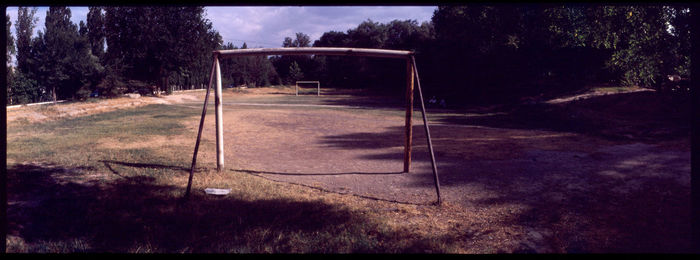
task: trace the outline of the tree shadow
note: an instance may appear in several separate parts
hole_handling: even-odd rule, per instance
[[[577,159],[563,160],[564,156],[545,160],[546,156],[556,157],[553,152],[536,157],[536,162],[528,159],[512,162],[495,162],[467,163],[461,167],[472,169],[458,178],[451,177],[449,186],[480,187],[492,195],[468,199],[474,208],[517,208],[505,217],[495,222],[505,226],[518,226],[526,228],[527,234],[538,233],[539,238],[529,237],[525,239],[539,245],[530,245],[524,249],[550,250],[557,249],[564,253],[691,253],[691,235],[689,231],[692,220],[690,212],[690,192],[689,179],[683,176],[689,172],[680,168],[686,158],[679,154],[665,157],[657,154],[651,148],[646,151],[628,155],[609,153],[610,158],[601,159],[585,155]],[[557,165],[558,161],[572,165]]]
[[[443,194],[446,201],[459,203],[469,210],[496,211],[500,208],[512,208],[508,213],[498,213],[499,218],[492,221],[501,225],[524,228],[526,243],[515,252],[558,252],[567,253],[596,252],[677,253],[690,252],[690,219],[689,154],[685,150],[662,151],[654,145],[637,142],[641,140],[650,141],[683,140],[684,123],[676,121],[685,115],[667,115],[668,121],[658,114],[647,117],[643,114],[623,117],[635,127],[656,120],[669,123],[647,126],[629,139],[616,138],[622,131],[617,129],[609,135],[602,129],[572,127],[563,123],[550,125],[546,119],[520,118],[512,114],[505,116],[489,116],[464,122],[449,122],[488,127],[456,127],[446,126],[430,127]],[[379,133],[358,133],[325,136],[322,144],[347,149],[366,149],[370,151],[403,146],[403,127],[396,126]],[[423,125],[413,125],[413,160],[424,163],[429,160]],[[384,160],[397,160],[397,154],[380,152],[364,155],[363,159]],[[675,128],[678,132],[654,135],[654,127]],[[604,100],[592,100],[588,102],[615,102],[620,97],[609,97]],[[620,119],[614,113],[630,113],[617,107],[610,120]],[[639,102],[633,97],[633,101],[621,100],[617,102]],[[595,138],[614,140],[602,142]],[[597,104],[582,103],[592,106]]]
[[[689,114],[690,108],[688,100],[679,101],[670,96],[649,91],[641,92],[610,94],[562,103],[541,103],[529,105],[522,105],[506,107],[500,107],[500,111],[490,111],[476,110],[483,115],[475,116],[454,115],[438,118],[438,122],[451,124],[483,126],[501,128],[542,130],[576,133],[605,138],[611,140],[634,140],[645,141],[666,140],[689,136],[690,131]]]
[[[323,92],[323,87],[321,97],[322,99],[321,104],[326,105],[349,106],[371,109],[404,109],[406,105],[406,101],[405,94],[401,92],[383,92],[361,89],[334,89],[329,92]]]
[[[8,251],[44,252],[142,252],[217,252],[221,253],[290,252],[317,252],[321,253],[348,252],[381,252],[385,249],[378,240],[391,241],[394,234],[385,231],[381,236],[366,236],[375,231],[377,223],[363,215],[340,206],[328,204],[318,201],[295,201],[288,199],[244,199],[235,191],[228,196],[220,197],[207,195],[202,192],[193,192],[187,203],[181,204],[177,200],[182,196],[183,188],[165,184],[150,176],[126,176],[118,172],[114,173],[124,177],[107,181],[103,179],[78,183],[61,181],[65,175],[81,175],[80,169],[57,166],[43,166],[19,163],[8,168],[8,235],[22,237],[24,247],[9,244]],[[81,240],[81,246],[72,248],[61,245]],[[399,248],[398,251],[410,251],[412,248]],[[126,165],[139,168],[144,165]]]
[[[333,173],[288,173],[280,172],[260,171],[256,170],[234,169],[230,170],[240,172],[256,175],[264,174],[271,175],[294,176],[305,176],[309,177],[318,176],[331,176],[352,175],[393,175],[402,174],[402,172],[355,172]]]
[[[116,164],[129,167],[142,168],[149,168],[166,169],[176,171],[184,171],[189,172],[191,168],[184,168],[186,167],[168,165],[156,164],[133,163],[124,162],[109,160],[99,160],[111,171],[116,174],[117,172],[109,165],[112,164]]]

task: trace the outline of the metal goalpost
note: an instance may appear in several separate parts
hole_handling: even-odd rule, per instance
[[[307,83],[305,84],[315,83],[317,86],[317,96],[320,96],[320,82],[318,81],[296,81],[295,84],[295,95],[298,96],[299,83]]]
[[[423,97],[414,56],[414,52],[410,51],[381,49],[328,47],[298,47],[294,48],[257,48],[251,49],[217,50],[213,51],[213,60],[209,83],[207,88],[194,151],[185,198],[189,198],[198,150],[205,118],[210,90],[215,83],[215,112],[217,159],[217,171],[223,171],[224,165],[222,102],[222,85],[219,59],[241,56],[280,55],[319,55],[373,57],[401,59],[406,60],[406,77],[407,81],[406,88],[405,136],[404,155],[404,165],[403,172],[408,173],[410,169],[412,148],[412,120],[414,101],[414,79],[417,85],[423,120],[431,161],[432,169],[438,204],[442,203],[437,169],[425,108]]]

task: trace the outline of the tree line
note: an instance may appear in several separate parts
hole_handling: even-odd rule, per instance
[[[348,47],[411,50],[415,52],[421,80],[427,95],[439,96],[453,103],[487,103],[515,101],[524,96],[552,94],[575,90],[592,82],[665,89],[669,74],[690,77],[690,8],[682,5],[578,5],[530,4],[490,5],[476,4],[463,6],[438,6],[429,22],[399,19],[384,24],[368,20],[345,32],[329,31],[313,42],[302,31],[284,39],[281,47]],[[86,23],[71,24],[69,8],[51,6],[47,12],[44,31],[33,37],[31,33],[36,23],[34,8],[19,7],[15,38],[8,34],[8,54],[17,56],[17,69],[8,70],[8,103],[18,103],[47,100],[84,98],[97,91],[103,96],[115,96],[132,91],[150,92],[204,87],[208,83],[212,50],[248,48],[245,43],[240,47],[224,42],[204,14],[203,7],[90,7]],[[221,61],[223,83],[227,86],[262,86],[292,84],[298,80],[320,80],[324,86],[343,88],[362,88],[401,94],[405,84],[405,61],[391,59],[308,55],[302,56],[238,57]],[[8,17],[7,32],[12,24]]]
[[[210,21],[204,17],[204,8],[192,6],[176,7],[89,7],[86,23],[82,21],[77,25],[70,21],[71,11],[66,7],[52,6],[46,11],[45,29],[33,37],[32,33],[37,24],[36,8],[19,7],[15,25],[16,38],[8,34],[7,55],[15,54],[17,63],[15,69],[8,69],[8,104],[23,103],[62,99],[82,99],[94,94],[111,97],[130,92],[150,93],[171,90],[173,85],[195,88],[208,83],[212,51],[221,46],[221,36],[213,29]],[[6,28],[9,33],[11,22],[8,15]]]

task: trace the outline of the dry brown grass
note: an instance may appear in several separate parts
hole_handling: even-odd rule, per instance
[[[412,174],[369,175],[360,173],[400,171],[403,142],[403,117],[401,111],[225,106],[226,171],[215,172],[214,113],[210,105],[190,203],[176,204],[184,192],[201,109],[201,100],[185,106],[148,106],[39,123],[8,124],[9,252],[208,252],[299,253],[308,252],[453,253],[684,252],[688,245],[689,211],[685,205],[689,190],[682,166],[689,148],[687,139],[651,142],[618,140],[558,129],[535,129],[526,125],[503,124],[498,117],[457,112],[431,118],[436,124],[431,127],[446,201],[442,206],[430,205],[434,198],[430,177],[419,170],[428,165],[421,124],[414,127],[414,170]],[[258,93],[240,94],[226,91],[225,98],[258,98],[281,103],[284,99],[268,97],[278,89],[268,89]],[[230,188],[232,193],[224,197],[206,196],[202,191],[207,187]]]
[[[82,116],[113,111],[120,109],[139,107],[151,104],[172,104],[195,100],[200,96],[204,96],[204,93],[195,92],[191,92],[159,97],[141,97],[137,98],[123,97],[108,99],[93,99],[89,102],[73,102],[41,105],[35,106],[24,106],[7,110],[7,122],[21,121],[25,122],[43,122],[62,118]]]

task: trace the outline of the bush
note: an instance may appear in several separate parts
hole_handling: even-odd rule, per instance
[[[81,100],[84,100],[88,98],[92,92],[90,89],[89,84],[86,84],[82,86],[76,91],[76,97]]]
[[[42,92],[37,81],[33,79],[27,77],[22,73],[16,73],[10,86],[12,103],[15,104],[23,104],[35,102],[41,99]]]
[[[124,83],[122,78],[113,74],[109,74],[97,85],[97,89],[101,95],[108,97],[113,97],[121,95],[127,91],[126,84]]]

